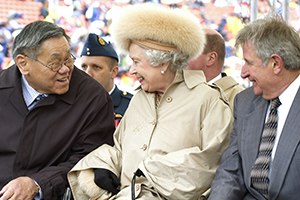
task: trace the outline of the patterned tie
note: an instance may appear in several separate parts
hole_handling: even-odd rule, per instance
[[[280,99],[279,101],[278,97],[271,101],[270,112],[266,123],[265,124],[261,139],[258,155],[250,175],[251,179],[252,186],[258,191],[267,199],[269,199],[268,194],[268,189],[269,181],[268,176],[270,160],[271,155],[277,130],[277,122],[278,120],[277,109],[281,104]]]
[[[29,111],[30,110],[40,101],[45,97],[47,96],[43,94],[39,94],[34,100],[28,107]]]
[[[35,99],[34,101],[38,102],[44,98],[46,96],[43,94],[39,94]]]

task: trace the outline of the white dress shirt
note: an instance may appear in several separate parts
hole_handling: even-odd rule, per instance
[[[271,156],[269,176],[270,178],[272,162],[274,159],[275,154],[277,149],[278,142],[280,138],[286,119],[290,109],[295,97],[300,85],[300,75],[280,94],[279,99],[281,103],[277,110],[278,116],[277,134],[276,135],[272,152]],[[267,120],[268,116],[268,113],[265,119]],[[268,112],[266,112],[269,113],[269,111],[270,107],[269,105]]]
[[[33,104],[33,103],[37,96],[41,94],[42,93],[40,93],[30,86],[26,79],[24,75],[22,75],[22,80],[21,78],[22,85],[22,89],[24,100],[28,108],[28,110],[32,109],[33,108],[35,104]],[[48,95],[45,94],[46,98]]]

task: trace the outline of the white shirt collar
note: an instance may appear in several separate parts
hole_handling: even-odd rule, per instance
[[[35,89],[30,86],[26,79],[24,75],[23,74],[21,79],[22,85],[22,90],[24,99],[27,106],[28,107],[34,100],[37,96],[41,94],[42,93],[37,92]],[[47,96],[49,95],[44,95]]]
[[[210,84],[214,83],[218,80],[222,78],[221,74],[220,74],[208,82]]]
[[[298,75],[298,77],[283,91],[279,96],[280,101],[282,104],[283,105],[287,105],[289,109],[290,108],[293,101],[299,88],[300,84],[300,75]],[[288,109],[287,111],[289,111]]]
[[[113,87],[109,92],[109,95],[111,95],[115,88],[115,86],[116,88],[115,83]]]

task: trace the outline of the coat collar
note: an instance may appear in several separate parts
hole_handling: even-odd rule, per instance
[[[16,65],[14,65],[5,70],[1,70],[0,75],[0,89],[9,88],[15,87],[15,86],[20,78],[21,78],[21,74],[19,70]]]
[[[27,107],[24,100],[20,101],[22,99],[23,99],[21,84],[21,74],[18,69],[16,65],[14,65],[5,70],[1,70],[0,73],[0,90],[9,90],[7,94],[8,94],[7,98],[16,108],[22,115],[26,115],[27,111],[28,113]]]
[[[225,77],[221,77],[223,78],[218,80],[214,83],[220,87],[219,85],[223,85],[222,86],[221,88],[225,91],[230,88],[235,87],[233,86],[240,85],[230,76],[223,76]]]
[[[175,80],[178,75],[178,77],[180,76],[182,80],[183,78],[188,88],[191,89],[197,86],[198,85],[206,82],[206,79],[204,74],[202,70],[181,70],[177,72],[176,75]]]
[[[176,83],[178,83],[182,81],[185,81],[186,84],[189,89],[191,89],[202,83],[205,83],[206,81],[206,79],[204,74],[202,70],[177,70],[175,76],[175,77],[172,83],[170,84],[172,85]],[[141,89],[141,86],[139,86],[134,90],[138,90]]]

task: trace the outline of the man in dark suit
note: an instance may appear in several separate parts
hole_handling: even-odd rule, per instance
[[[211,192],[209,200],[261,200],[266,199],[275,200],[298,200],[300,196],[300,129],[299,125],[300,113],[300,92],[299,88],[300,82],[300,39],[299,34],[276,14],[269,13],[265,18],[254,21],[243,28],[238,34],[236,40],[236,47],[242,46],[245,63],[241,72],[242,78],[248,78],[254,85],[235,96],[234,113],[235,119],[230,144],[222,156],[221,163],[211,187]],[[273,102],[277,103],[273,109]]]
[[[85,73],[73,66],[75,58],[71,53],[69,38],[63,29],[52,23],[41,21],[37,21],[26,26],[13,41],[12,54],[15,64],[8,69],[0,71],[0,173],[0,192],[1,200],[14,199],[31,199],[60,200],[68,184],[67,179],[67,172],[83,157],[97,147],[105,143],[113,145],[112,136],[115,128],[113,114],[113,107],[111,99],[103,87]]]
[[[122,118],[125,112],[132,97],[132,94],[119,90],[117,86],[115,85],[114,80],[118,73],[118,61],[119,59],[117,54],[111,43],[104,40],[99,36],[93,33],[90,33],[87,38],[81,54],[82,59],[81,66],[83,70],[99,82],[107,91],[111,96],[114,105],[115,125],[117,126]]]

